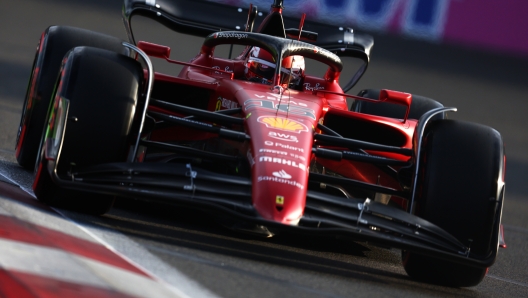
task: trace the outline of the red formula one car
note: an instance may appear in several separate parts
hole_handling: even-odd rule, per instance
[[[269,237],[282,231],[324,235],[349,235],[360,241],[368,241],[402,249],[404,269],[415,279],[455,286],[473,286],[481,281],[496,258],[499,245],[503,245],[501,218],[505,187],[504,180],[505,157],[500,133],[486,126],[446,119],[445,113],[456,110],[429,98],[390,90],[363,90],[356,96],[345,94],[359,79],[366,69],[373,41],[369,36],[355,33],[351,29],[284,17],[282,0],[275,0],[268,14],[262,17],[254,6],[244,10],[244,19],[240,21],[241,9],[205,1],[175,0],[125,0],[123,11],[130,42],[83,29],[59,26],[49,27],[41,37],[28,89],[16,147],[16,157],[21,166],[35,170],[34,190],[38,199],[48,204],[100,215],[112,206],[115,196],[196,207],[229,218],[232,228]],[[156,19],[176,31],[205,37],[198,54],[189,63],[171,60],[169,47],[135,40],[130,24],[131,17],[138,14]],[[177,77],[154,72],[149,56],[184,66]],[[228,44],[244,45],[244,50],[234,59],[215,57],[214,48]],[[341,78],[343,56],[357,59],[363,63],[351,79]],[[321,77],[308,75],[304,70],[307,59],[326,65],[328,71]],[[246,23],[240,31],[230,31],[237,23]],[[341,87],[339,80],[349,82]]]

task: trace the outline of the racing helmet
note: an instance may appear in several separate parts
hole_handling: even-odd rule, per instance
[[[273,84],[273,77],[275,72],[276,66],[274,57],[268,52],[258,47],[253,47],[250,51],[245,64],[246,67],[245,72],[246,79],[250,81],[257,82],[270,85]],[[282,62],[281,75],[281,84],[287,84],[292,88],[296,88],[300,86],[304,73],[305,68],[304,57],[296,55],[284,58]]]

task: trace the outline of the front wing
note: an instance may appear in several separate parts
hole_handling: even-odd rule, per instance
[[[266,228],[273,233],[284,231],[296,233],[319,235],[346,235],[360,241],[368,241],[477,267],[490,267],[496,258],[497,250],[492,250],[487,256],[476,255],[453,236],[437,226],[421,218],[398,209],[366,199],[345,198],[308,190],[305,211],[297,226],[290,226],[263,219],[258,215],[251,202],[251,181],[247,178],[224,175],[193,167],[189,164],[135,163],[120,163],[104,164],[85,168],[66,177],[58,177],[56,166],[56,161],[46,157],[47,169],[54,183],[61,187],[95,193],[115,195],[157,203],[183,205],[214,213],[220,215],[226,215],[243,222]],[[310,173],[310,182],[319,183],[332,179],[324,175]],[[495,235],[494,243],[498,243],[498,231]]]

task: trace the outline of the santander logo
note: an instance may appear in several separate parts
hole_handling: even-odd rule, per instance
[[[277,172],[273,172],[272,175],[279,178],[287,179],[291,179],[292,177],[292,176],[288,174],[288,173],[283,170]]]

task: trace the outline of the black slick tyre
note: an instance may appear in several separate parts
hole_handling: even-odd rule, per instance
[[[405,115],[405,106],[388,103],[375,103],[359,100],[355,100],[352,104],[350,110],[353,111],[379,116],[402,119]],[[441,103],[430,98],[412,94],[412,101],[408,118],[411,119],[419,119],[422,115],[431,110],[437,108],[444,107]],[[378,100],[380,93],[380,89],[364,89],[358,93],[358,95],[366,98]],[[441,113],[433,117],[433,120],[444,119],[446,114]]]
[[[44,31],[38,44],[28,85],[25,99],[16,143],[15,154],[18,164],[29,170],[34,169],[49,106],[63,58],[68,51],[77,46],[90,46],[109,50],[118,53],[125,54],[129,51],[123,46],[121,39],[79,28],[64,26],[51,26]]]
[[[112,162],[125,162],[130,141],[130,135],[143,78],[143,71],[140,64],[132,58],[106,50],[87,47],[76,47],[66,57],[56,92],[44,142],[54,141],[51,131],[58,126],[56,112],[57,103],[61,98],[69,101],[68,116],[66,121],[61,150],[56,173],[60,179],[72,179],[71,173],[83,167]],[[77,190],[64,188],[54,183],[47,167],[49,162],[44,156],[46,148],[43,144],[33,186],[34,192],[39,200],[51,205],[91,214],[104,214],[112,205],[115,198],[111,195],[92,194]]]
[[[416,207],[415,214],[442,228],[454,236],[462,243],[470,248],[471,256],[485,260],[498,249],[497,237],[504,192],[503,172],[504,168],[504,154],[502,138],[498,132],[489,127],[472,123],[449,120],[431,122],[425,137],[421,162],[422,162],[416,193]],[[487,272],[487,268],[470,266],[404,251],[403,256],[404,267],[409,276],[422,281],[454,287],[465,287],[474,286],[481,282]]]

